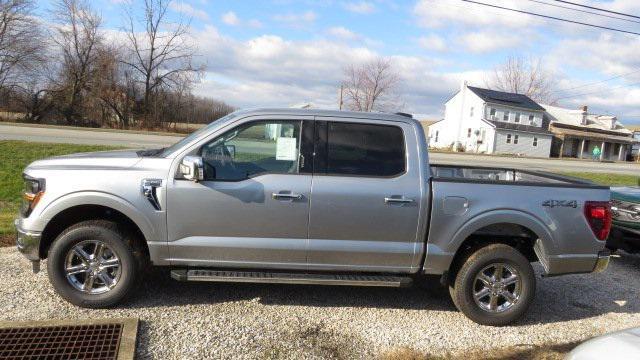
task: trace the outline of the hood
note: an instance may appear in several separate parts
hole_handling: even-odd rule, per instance
[[[617,200],[635,203],[640,203],[640,187],[611,187],[611,197],[613,200]]]
[[[142,158],[133,150],[120,150],[118,151],[108,151],[72,154],[54,157],[36,161],[30,164],[27,169],[39,170],[44,169],[67,170],[107,170],[111,169],[116,170],[130,168],[139,162]]]

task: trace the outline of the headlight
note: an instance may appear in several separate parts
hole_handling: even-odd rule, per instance
[[[23,175],[25,185],[24,190],[22,204],[21,209],[21,213],[23,217],[28,217],[31,213],[37,204],[44,193],[45,189],[45,180],[33,178],[26,175]]]
[[[640,222],[640,205],[624,201],[616,200],[612,200],[612,215],[615,220],[623,221]]]

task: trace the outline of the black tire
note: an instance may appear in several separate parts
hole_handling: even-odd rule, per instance
[[[104,308],[111,307],[121,302],[133,292],[140,279],[144,262],[139,253],[133,251],[133,243],[128,234],[112,222],[100,220],[92,220],[78,223],[64,230],[56,239],[49,250],[47,262],[47,269],[49,280],[58,294],[67,301],[78,306],[88,308]],[[65,268],[66,257],[73,247],[86,240],[97,240],[103,242],[119,258],[120,274],[117,283],[109,290],[100,294],[92,294],[83,292],[75,288],[67,279]]]
[[[536,282],[534,270],[529,261],[517,250],[510,246],[502,244],[492,244],[480,248],[468,255],[461,263],[455,278],[449,288],[451,297],[457,309],[479,325],[500,326],[509,324],[519,319],[526,311],[535,297]],[[474,293],[478,284],[476,278],[482,270],[493,264],[504,264],[516,271],[520,279],[519,296],[513,304],[502,311],[494,311],[483,309],[474,299]],[[506,302],[506,298],[499,296],[500,301]]]

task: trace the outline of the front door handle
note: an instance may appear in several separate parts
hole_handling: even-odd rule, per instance
[[[273,193],[271,198],[278,200],[297,200],[302,199],[303,195],[299,194],[291,193]]]
[[[384,199],[385,203],[389,204],[390,203],[403,203],[401,204],[408,203],[413,203],[414,200],[409,198],[400,197],[400,198],[389,197],[385,197]]]

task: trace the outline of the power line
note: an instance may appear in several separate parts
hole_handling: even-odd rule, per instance
[[[619,12],[614,11],[606,9],[590,6],[573,2],[562,0],[555,0],[555,1],[580,7],[587,8],[600,11],[629,17],[640,19],[640,16]]]
[[[640,85],[640,83],[634,83],[632,84],[622,85],[620,86],[612,87],[606,90],[596,91],[578,94],[557,98],[557,100],[559,100],[578,97],[583,96],[589,95],[598,94],[610,91],[611,90],[623,88]]]
[[[640,24],[640,21],[629,19],[627,19],[615,16],[600,13],[592,11],[584,10],[562,5],[553,4],[546,2],[538,0],[527,0],[529,1],[554,7],[585,13],[603,17],[624,21]]]
[[[496,5],[470,0],[460,0],[462,1],[499,9],[520,13],[540,17],[560,21],[581,25],[586,26],[608,30],[616,32],[624,33],[636,35],[640,35],[640,33],[614,28],[592,24],[577,21],[546,15],[539,14],[527,11],[504,7]]]
[[[602,80],[573,87],[564,89],[562,89],[551,91],[551,93],[562,92],[573,90],[577,89],[591,86],[610,81],[640,72],[640,70],[636,70],[631,72],[614,76],[610,78]]]

